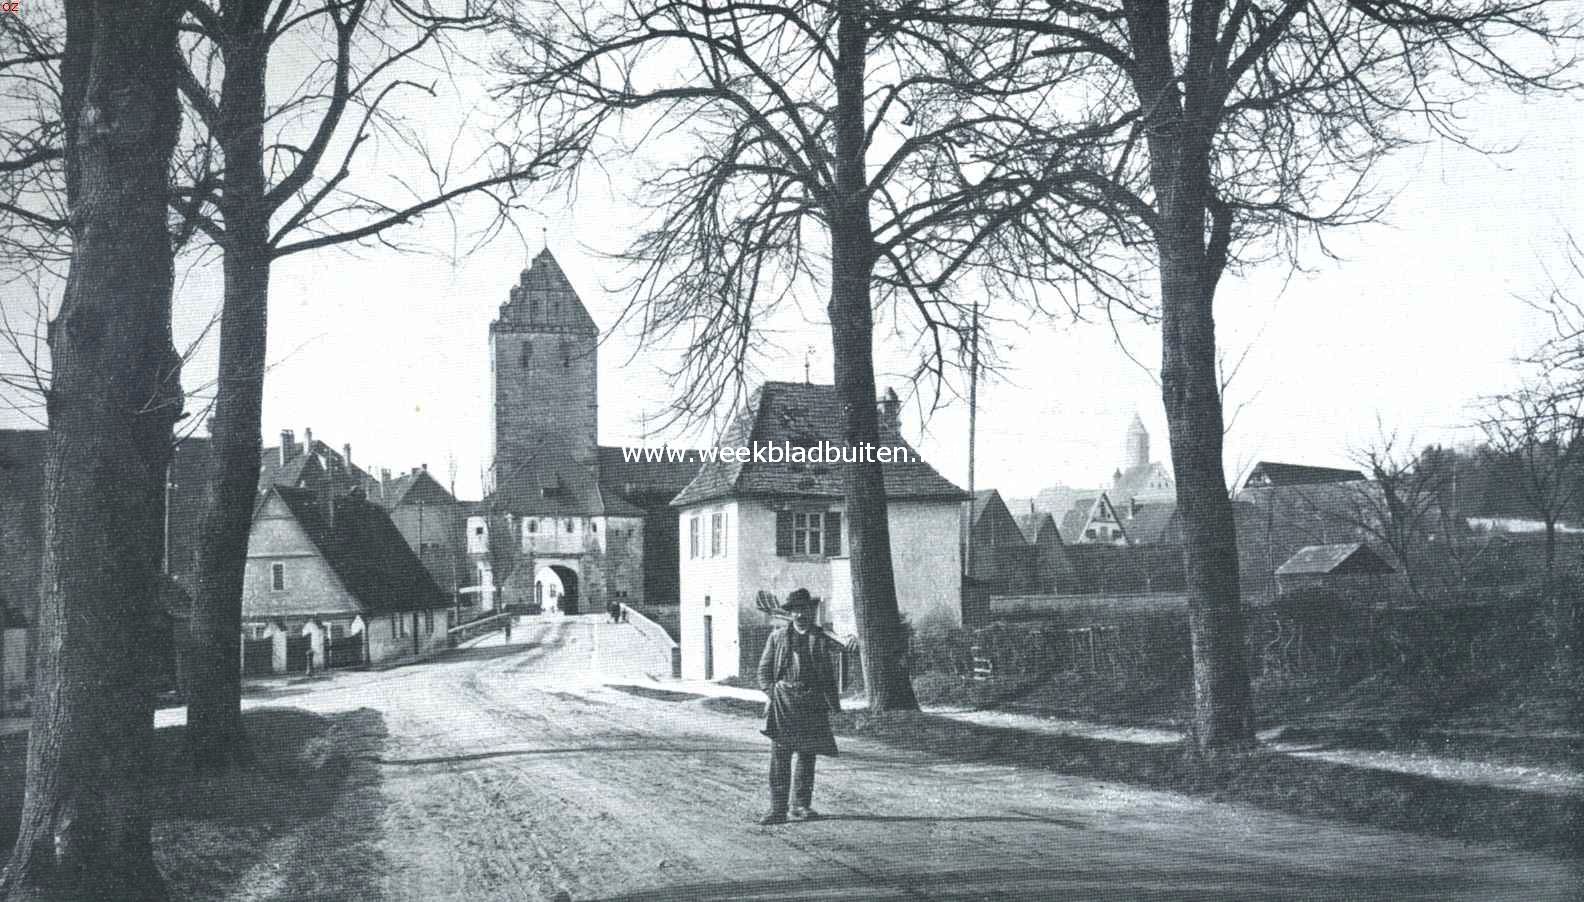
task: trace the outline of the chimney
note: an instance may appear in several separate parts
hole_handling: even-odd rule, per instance
[[[313,453],[313,434],[311,428],[305,428],[304,433],[305,437],[304,442],[304,447],[305,453]]]
[[[410,470],[410,475],[415,476],[421,472],[419,468],[415,467]]]
[[[282,430],[280,437],[279,460],[281,466],[285,466],[295,455],[295,438],[293,430]]]
[[[380,480],[382,484],[390,482],[391,478],[391,471],[387,468],[382,468],[380,471]]]
[[[350,468],[352,465],[352,448],[349,442],[343,445],[343,455],[346,465]]]
[[[880,426],[884,428],[888,428],[894,431],[900,431],[899,413],[900,409],[900,402],[894,388],[888,387],[878,403]]]
[[[422,463],[421,468],[422,472],[427,473],[428,471],[427,463]]]

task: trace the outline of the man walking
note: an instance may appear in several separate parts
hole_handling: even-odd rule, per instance
[[[831,660],[839,645],[813,625],[817,603],[804,588],[794,589],[782,606],[790,615],[790,623],[774,631],[767,641],[758,668],[758,680],[767,695],[765,734],[772,739],[772,755],[769,779],[771,800],[770,812],[759,822],[763,825],[783,824],[788,820],[789,789],[794,801],[790,817],[800,820],[816,819],[819,815],[811,808],[816,756],[838,754],[827,714],[841,711]],[[793,756],[797,758],[795,781],[792,772]]]

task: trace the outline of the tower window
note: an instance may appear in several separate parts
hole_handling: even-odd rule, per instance
[[[521,346],[520,357],[521,366],[526,368],[531,365],[532,348],[531,343],[526,342]]]

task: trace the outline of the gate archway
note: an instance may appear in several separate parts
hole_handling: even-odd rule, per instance
[[[580,582],[577,571],[567,566],[557,564],[542,567],[535,577],[535,599],[540,605],[543,612],[548,613],[554,609],[559,609],[562,614],[579,614]]]

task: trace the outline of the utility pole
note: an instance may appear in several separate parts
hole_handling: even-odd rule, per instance
[[[972,540],[973,510],[975,491],[977,384],[979,361],[979,303],[976,298],[973,306],[971,326],[969,417],[968,456],[968,488],[970,496],[969,503],[968,528],[965,533],[964,554],[964,573],[971,573],[973,552]]]

